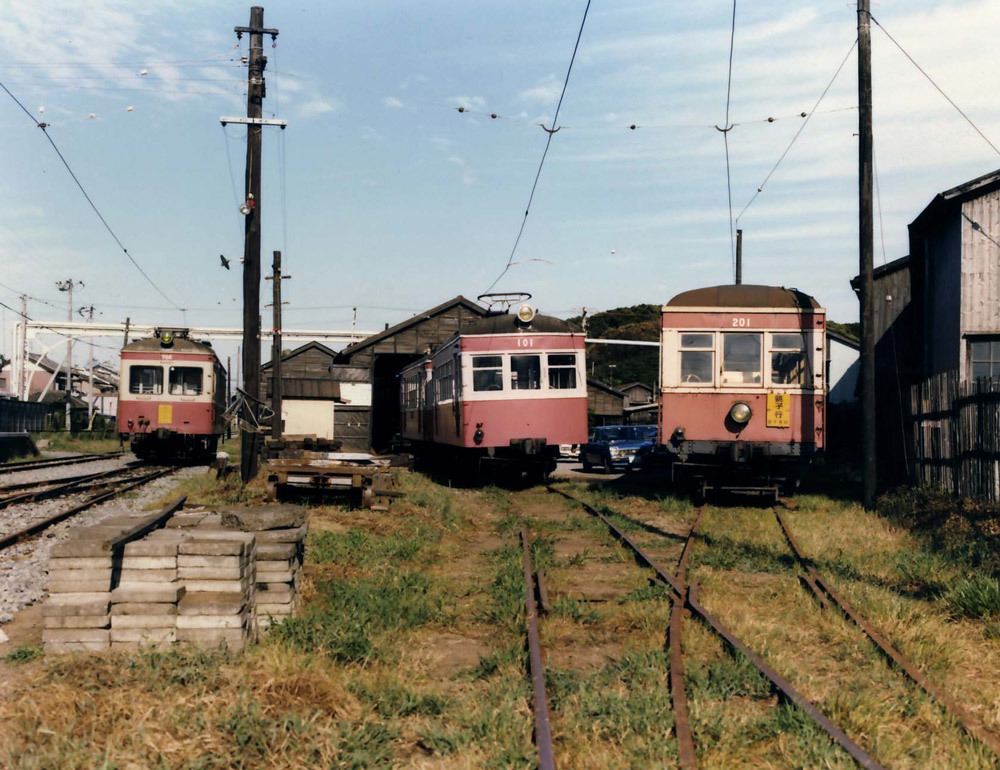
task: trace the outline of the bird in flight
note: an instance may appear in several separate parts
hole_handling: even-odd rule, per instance
[[[221,266],[230,271],[230,266],[231,260],[227,259],[222,255],[220,253],[220,258]]]

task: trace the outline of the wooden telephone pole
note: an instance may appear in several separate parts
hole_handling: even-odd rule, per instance
[[[282,435],[282,421],[281,417],[282,403],[281,380],[282,350],[281,331],[282,327],[281,312],[282,301],[281,296],[282,289],[281,282],[292,277],[281,274],[281,251],[273,251],[272,275],[266,278],[272,281],[273,297],[272,301],[273,315],[272,345],[272,409],[273,413],[271,434],[272,438],[280,439]]]
[[[735,279],[735,285],[742,285],[742,229],[737,229],[736,232]]]
[[[876,453],[875,352],[873,252],[873,149],[870,8],[869,0],[858,0],[858,84],[859,106],[859,252],[861,287],[860,294],[861,344],[860,358],[863,498],[864,508],[873,509],[875,504],[877,476]]]
[[[245,121],[226,117],[221,122],[246,122],[248,132],[245,180],[246,200],[241,209],[245,216],[245,232],[243,286],[243,364],[244,390],[250,397],[246,404],[252,418],[256,417],[256,400],[260,395],[260,329],[261,233],[260,226],[261,204],[261,131],[266,122],[262,118],[262,104],[265,93],[264,71],[268,60],[263,53],[263,37],[266,33],[275,39],[279,30],[263,28],[263,8],[255,5],[251,10],[249,27],[234,27],[239,40],[245,32],[249,36],[247,117]],[[249,482],[258,472],[259,434],[252,430],[243,429],[241,436],[241,477],[244,483]]]

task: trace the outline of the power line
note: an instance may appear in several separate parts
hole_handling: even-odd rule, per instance
[[[900,44],[874,17],[869,15],[869,17],[911,63],[951,105],[996,153],[1000,156],[1000,150],[983,132],[971,119],[943,90]]]
[[[551,129],[547,129],[542,125],[547,134],[546,144],[535,176],[524,215],[512,249],[504,269],[484,293],[488,293],[503,277],[510,268],[523,233],[537,186],[554,134],[559,131],[561,127],[557,125],[560,110],[567,89],[570,76],[584,28],[591,3],[591,0],[587,0],[587,2],[561,92],[553,118]]]
[[[132,256],[96,206],[59,149],[47,131],[47,124],[39,122],[9,90],[4,83],[0,81],[0,86],[43,133],[87,201],[106,229],[134,266],[146,280],[166,301],[177,309],[183,311],[183,309],[167,296],[160,288],[146,273]]]
[[[856,38],[833,76],[824,89],[819,98],[786,148],[751,198],[736,218],[736,223],[740,220],[756,199],[789,152],[820,105],[845,65],[857,44]]]

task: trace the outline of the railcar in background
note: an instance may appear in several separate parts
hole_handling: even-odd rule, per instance
[[[703,494],[711,490],[752,491],[777,495],[796,488],[801,467],[825,447],[825,312],[812,297],[797,290],[771,286],[725,285],[683,292],[661,307],[659,456],[668,458],[674,482],[694,482]]]
[[[189,339],[187,330],[157,329],[153,337],[129,343],[121,350],[117,427],[120,438],[130,443],[131,450],[141,459],[156,459],[160,461],[207,461],[215,458],[219,439],[225,428],[224,414],[226,407],[226,372],[210,344]]]
[[[451,468],[474,472],[491,471],[502,477],[543,477],[555,469],[560,445],[585,443],[587,436],[587,400],[584,334],[563,320],[539,314],[525,303],[514,313],[497,313],[466,326],[438,350],[402,370],[400,377],[401,434],[405,445],[419,457],[446,461]]]

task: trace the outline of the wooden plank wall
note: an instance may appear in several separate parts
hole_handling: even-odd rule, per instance
[[[1000,500],[1000,382],[985,381],[962,383],[956,370],[934,376],[911,388],[909,407],[912,435],[914,477],[919,483],[936,486],[961,497],[970,497],[993,502]]]

